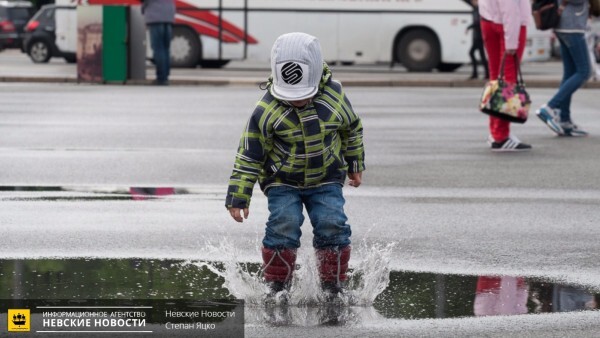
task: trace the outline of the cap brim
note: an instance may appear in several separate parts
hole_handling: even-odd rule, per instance
[[[292,101],[301,100],[313,97],[318,91],[318,87],[300,88],[298,89],[284,88],[274,85],[271,88],[271,94],[276,98],[282,100],[288,101]]]

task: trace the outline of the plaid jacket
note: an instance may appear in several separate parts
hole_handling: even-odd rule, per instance
[[[365,170],[363,142],[363,130],[360,118],[355,114],[349,101],[346,97],[339,82],[333,81],[328,67],[325,64],[319,90],[312,102],[303,108],[296,108],[286,102],[274,98],[268,90],[258,103],[246,126],[241,138],[226,198],[226,207],[244,208],[249,207],[254,184],[258,179],[261,189],[265,194],[270,187],[284,185],[299,188],[310,188],[332,183],[343,184],[348,171],[353,173]]]

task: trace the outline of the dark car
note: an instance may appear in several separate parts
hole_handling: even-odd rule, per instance
[[[32,16],[34,12],[34,7],[29,1],[0,1],[0,50],[4,48],[21,48],[25,25]]]
[[[38,63],[47,63],[51,57],[61,57],[70,63],[76,62],[76,39],[77,35],[76,26],[76,7],[71,6],[45,5],[35,14],[27,24],[25,30],[25,35],[23,41],[23,52],[27,53],[33,62]],[[58,29],[57,24],[57,17],[61,21],[62,29]]]

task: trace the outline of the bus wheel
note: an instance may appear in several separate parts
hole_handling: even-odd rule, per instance
[[[197,65],[201,55],[201,46],[198,34],[187,28],[179,26],[173,26],[173,34],[170,47],[171,63],[172,67],[179,68],[195,68]]]
[[[411,72],[430,72],[440,63],[441,53],[438,40],[434,33],[423,29],[417,29],[406,32],[397,42],[395,48],[397,60]]]

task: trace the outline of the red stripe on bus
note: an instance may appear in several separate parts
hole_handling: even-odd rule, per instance
[[[184,9],[182,10],[178,10],[177,13],[186,16],[199,20],[218,27],[219,25],[219,16],[216,15],[207,10],[199,10]],[[256,39],[248,34],[246,36],[244,30],[236,26],[230,22],[224,19],[221,20],[221,25],[224,31],[226,31],[240,40],[244,40],[244,36],[246,38],[246,42],[250,44],[255,44],[259,42]],[[187,3],[183,1],[177,0],[176,5],[177,8],[194,8],[194,6]]]
[[[186,25],[191,27],[199,34],[215,38],[220,40],[219,32],[218,30],[198,23],[189,21],[182,19],[177,18],[174,23]],[[241,41],[224,31],[221,37],[223,42],[228,43],[238,43]]]

